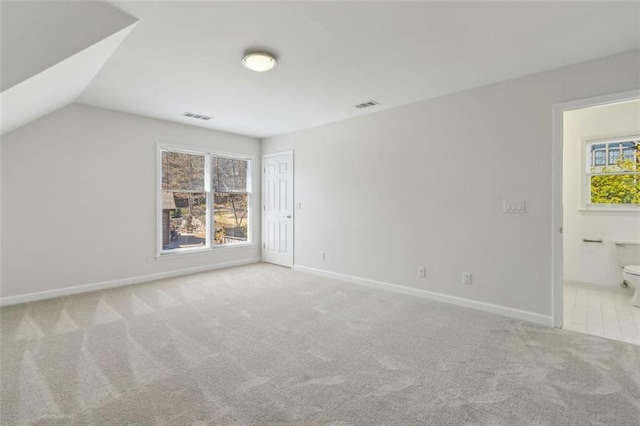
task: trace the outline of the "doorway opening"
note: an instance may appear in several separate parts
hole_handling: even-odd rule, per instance
[[[640,280],[640,270],[637,277],[632,273],[634,267],[640,265],[640,90],[562,104],[554,106],[554,160],[561,158],[554,166],[554,184],[553,311],[554,326],[571,330],[596,335],[640,345],[640,306],[634,306],[632,297]]]

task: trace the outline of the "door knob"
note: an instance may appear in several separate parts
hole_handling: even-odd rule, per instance
[[[293,216],[290,215],[285,216],[289,219]]]

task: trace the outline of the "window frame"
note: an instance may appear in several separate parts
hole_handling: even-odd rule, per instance
[[[156,259],[162,259],[177,256],[207,253],[217,250],[224,250],[255,245],[252,238],[253,222],[253,171],[254,155],[214,150],[198,147],[191,147],[180,145],[157,143],[156,173]],[[206,193],[206,241],[205,246],[192,248],[179,248],[168,250],[163,248],[163,194],[162,181],[163,171],[162,152],[170,152],[205,156],[204,175],[204,191],[196,191]],[[247,241],[214,245],[215,231],[214,219],[215,215],[214,203],[215,191],[213,187],[211,159],[215,157],[247,161],[247,189],[241,194],[247,194]],[[190,192],[188,191],[175,191],[179,192]]]
[[[640,205],[628,204],[591,203],[591,177],[601,175],[613,175],[618,174],[623,175],[632,174],[636,174],[640,175],[640,168],[635,172],[624,171],[618,172],[600,173],[591,171],[591,162],[590,147],[594,145],[626,142],[640,139],[640,135],[634,134],[629,135],[617,136],[602,138],[583,138],[582,149],[582,165],[581,176],[582,198],[579,210],[585,212],[609,212],[632,213],[636,214],[640,213]],[[610,167],[609,160],[609,151],[607,147],[604,153],[604,165],[598,167]],[[619,154],[623,157],[623,151]]]

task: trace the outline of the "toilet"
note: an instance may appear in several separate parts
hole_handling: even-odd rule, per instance
[[[631,302],[632,306],[640,307],[640,242],[628,241],[613,241],[616,247],[617,257],[619,263],[622,268],[622,285],[634,290],[634,293]]]

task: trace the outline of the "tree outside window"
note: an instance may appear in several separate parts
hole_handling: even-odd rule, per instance
[[[195,248],[202,248],[240,243],[249,241],[250,167],[250,160],[246,159],[212,155],[208,153],[174,151],[162,149],[161,154],[162,238],[162,252],[166,253],[176,250],[183,251]]]
[[[620,139],[611,141],[592,143],[587,143],[587,162],[589,166],[587,175],[588,183],[588,203],[593,204],[618,205],[631,205],[640,206],[640,140],[634,139]]]

